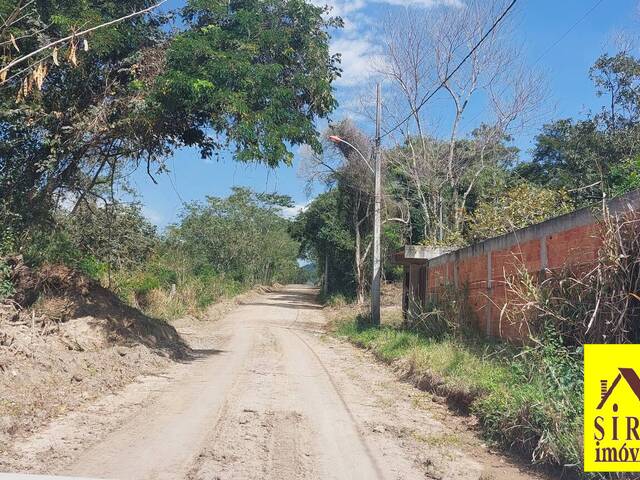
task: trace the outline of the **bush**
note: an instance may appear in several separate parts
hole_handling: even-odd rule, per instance
[[[635,343],[640,341],[640,262],[640,218],[635,214],[612,216],[606,210],[600,225],[599,240],[601,244],[596,262],[566,268],[560,271],[546,271],[544,281],[539,281],[523,267],[512,277],[506,279],[510,300],[509,308],[503,310],[507,320],[519,324],[524,323],[534,338],[544,334],[544,330],[550,325],[559,332],[565,344],[578,346],[588,343]]]
[[[583,387],[582,348],[572,350],[565,347],[559,334],[550,328],[544,337],[538,340],[537,345],[525,347],[511,363],[515,381],[502,388],[491,389],[474,404],[474,411],[480,420],[488,437],[507,447],[530,455],[532,462],[577,467],[582,464],[581,446],[582,442]]]
[[[320,301],[321,303],[330,307],[338,308],[343,307],[353,302],[353,298],[348,297],[342,293],[331,293],[327,295],[321,294],[320,297]]]
[[[437,297],[433,297],[424,308],[419,305],[413,305],[404,323],[405,328],[424,334],[427,338],[440,339],[451,337],[456,338],[474,334],[473,327],[475,314],[468,301],[468,284],[458,289],[452,285],[447,285],[440,289]]]
[[[549,218],[570,212],[574,209],[569,195],[564,190],[552,190],[529,183],[523,182],[513,187],[489,202],[481,202],[476,208],[469,221],[469,236],[471,240],[476,241],[500,235],[541,222]]]
[[[108,270],[108,264],[99,261],[92,256],[88,256],[78,261],[76,268],[84,274],[95,280],[99,280],[107,274]]]
[[[4,260],[0,259],[0,301],[4,300],[11,297],[14,293],[15,289],[13,284],[11,280],[11,269]]]
[[[232,297],[244,291],[248,288],[245,284],[215,273],[213,269],[205,267],[190,268],[183,265],[180,259],[173,255],[167,254],[150,260],[145,269],[134,272],[121,271],[114,274],[114,288],[117,294],[125,301],[141,309],[149,315],[167,320],[173,320],[187,314],[198,316],[210,305],[226,297]]]

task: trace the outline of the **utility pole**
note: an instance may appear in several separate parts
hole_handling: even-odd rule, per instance
[[[379,326],[381,317],[380,313],[381,301],[381,275],[382,271],[381,260],[381,177],[381,126],[382,109],[381,87],[379,82],[376,87],[376,118],[375,139],[373,151],[374,168],[360,150],[346,140],[334,135],[328,136],[329,140],[335,143],[342,143],[348,145],[355,151],[374,174],[375,178],[374,203],[374,227],[373,250],[373,276],[371,284],[371,320],[374,325]]]
[[[374,199],[375,204],[374,213],[373,263],[373,275],[371,287],[371,320],[374,326],[380,326],[381,290],[381,157],[380,153],[381,141],[381,117],[382,113],[381,94],[381,87],[379,82],[376,87],[376,127],[374,148],[373,152],[375,176]]]
[[[329,292],[329,254],[325,252],[325,267],[324,272],[323,293],[326,298]]]

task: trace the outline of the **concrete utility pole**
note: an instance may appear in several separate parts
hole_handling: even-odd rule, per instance
[[[379,326],[381,314],[380,312],[381,304],[381,157],[380,153],[381,141],[381,117],[382,113],[381,92],[381,87],[379,82],[376,87],[376,128],[374,150],[373,149],[375,176],[374,199],[375,204],[374,213],[373,263],[373,275],[371,287],[371,320],[374,325]]]
[[[325,297],[328,295],[329,289],[329,257],[328,253],[325,253],[325,263],[324,276],[323,289],[323,293]]]
[[[349,146],[361,157],[364,162],[374,174],[375,178],[374,197],[374,227],[373,250],[373,276],[371,284],[371,320],[374,325],[379,326],[381,316],[380,312],[381,302],[381,275],[382,271],[381,260],[381,173],[381,157],[380,153],[381,143],[381,124],[382,110],[381,87],[379,82],[376,87],[376,127],[373,154],[374,167],[368,162],[366,157],[353,145],[347,141],[337,136],[333,135],[329,136],[329,140],[335,143],[343,143]]]

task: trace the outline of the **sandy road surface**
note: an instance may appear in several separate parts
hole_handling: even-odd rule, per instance
[[[204,331],[182,331],[199,353],[196,360],[176,365],[162,375],[143,378],[122,392],[55,422],[44,431],[15,445],[16,463],[22,471],[111,479],[352,479],[514,479],[537,478],[516,468],[503,458],[492,454],[465,428],[466,419],[452,417],[443,406],[433,403],[430,396],[397,381],[389,369],[373,362],[369,355],[321,334],[324,318],[314,300],[315,291],[305,287],[288,287],[282,291],[260,296],[244,303],[219,322],[210,322]]]

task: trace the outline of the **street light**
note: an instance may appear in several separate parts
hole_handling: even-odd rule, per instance
[[[377,85],[376,106],[376,133],[373,153],[375,169],[374,169],[363,154],[354,145],[336,135],[329,136],[329,140],[335,143],[343,143],[351,147],[362,159],[374,175],[375,179],[374,198],[375,205],[374,210],[374,228],[373,251],[373,272],[371,288],[371,320],[374,325],[379,326],[381,315],[380,309],[381,301],[381,171],[380,150],[381,138],[380,134],[381,114],[381,93],[380,84]]]
[[[349,142],[345,140],[338,136],[332,135],[327,138],[334,143],[342,143],[347,145],[353,149],[362,159],[370,170],[371,172],[375,174],[375,171],[371,166],[369,162],[366,158],[360,151],[359,149]]]

